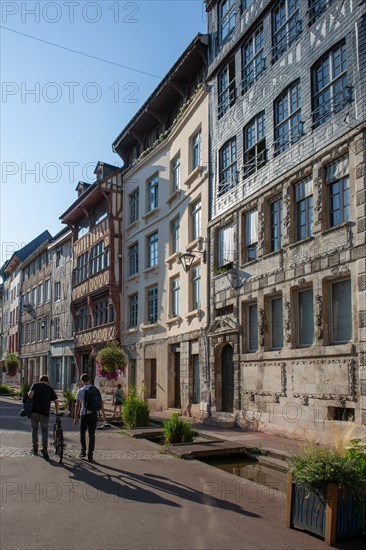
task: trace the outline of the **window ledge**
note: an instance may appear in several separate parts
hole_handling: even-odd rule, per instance
[[[132,275],[128,277],[127,277],[126,281],[128,282],[126,283],[131,282],[137,282],[139,279],[139,274],[137,273]]]
[[[173,201],[181,195],[182,191],[182,190],[178,188],[174,191],[173,192],[169,197],[166,202],[166,204],[170,205]]]
[[[166,320],[166,324],[169,325],[180,324],[182,322],[182,318],[178,315],[175,316],[171,317],[170,317]]]
[[[156,323],[145,324],[141,324],[140,326],[140,330],[144,332],[147,331],[155,329],[159,327],[159,325],[156,321]]]
[[[133,222],[129,225],[128,225],[126,229],[128,232],[134,230],[132,229],[137,229],[139,225],[139,221],[137,220]]]
[[[330,227],[323,229],[321,232],[322,235],[325,235],[334,231],[350,227],[351,225],[350,221],[347,221],[340,224]]]
[[[198,308],[196,309],[191,311],[186,314],[186,318],[189,320],[194,318],[195,317],[200,318],[202,311],[202,310]]]
[[[145,222],[146,224],[148,220],[148,219],[158,214],[158,213],[160,209],[158,207],[153,209],[148,212],[143,216],[142,217]]]
[[[288,247],[290,249],[294,248],[295,247],[300,245],[305,244],[314,240],[316,238],[313,236],[309,236],[311,237],[306,237],[305,239],[299,240],[295,242],[289,244]]]
[[[156,266],[152,266],[144,270],[143,273],[145,279],[151,274],[158,274],[159,270],[159,266],[157,264]]]
[[[283,250],[283,248],[281,248],[275,251],[271,251],[266,253],[262,256],[258,257],[258,259],[267,259],[276,255],[276,254],[280,254]]]
[[[187,179],[184,181],[184,185],[188,186],[191,185],[194,180],[203,172],[204,168],[204,166],[200,165],[195,168],[192,171],[189,175]]]
[[[137,333],[139,329],[136,325],[136,327],[132,327],[124,331],[123,330],[123,334],[127,335],[136,333],[136,331]]]
[[[165,262],[168,266],[170,270],[172,268],[172,264],[176,261],[181,254],[179,251],[177,251],[168,257]]]
[[[203,247],[203,237],[199,236],[201,237],[199,237],[188,243],[187,247],[186,245],[186,250],[188,251],[196,248],[200,250],[200,252]]]

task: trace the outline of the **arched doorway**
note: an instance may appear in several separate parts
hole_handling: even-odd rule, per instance
[[[222,412],[233,412],[234,390],[234,374],[233,353],[233,349],[230,344],[226,344],[222,350],[221,355],[221,366],[222,388]]]

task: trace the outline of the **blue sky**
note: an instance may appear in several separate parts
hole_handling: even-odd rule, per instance
[[[206,33],[206,16],[202,0],[128,1],[107,0],[89,1],[46,1],[30,2],[1,0],[1,11],[1,211],[0,232],[1,246],[1,264],[15,251],[47,228],[54,236],[62,227],[58,218],[76,198],[75,188],[79,180],[92,182],[94,166],[98,160],[121,166],[121,160],[110,148],[114,139],[143,103],[198,32]]]

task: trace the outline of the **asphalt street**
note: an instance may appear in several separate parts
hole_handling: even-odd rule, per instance
[[[64,463],[60,465],[50,443],[50,462],[31,454],[30,420],[19,416],[20,404],[7,398],[0,398],[1,438],[0,460],[1,486],[1,532],[0,546],[2,550],[47,550],[182,549],[259,549],[309,549],[313,550],[329,548],[320,539],[302,532],[285,528],[285,494],[237,477],[195,460],[179,460],[161,452],[161,447],[146,440],[135,440],[121,434],[117,428],[97,432],[95,464],[79,458],[78,431],[66,416],[62,420],[67,446]],[[349,541],[343,541],[337,548],[362,548]],[[50,429],[54,419],[51,415]]]

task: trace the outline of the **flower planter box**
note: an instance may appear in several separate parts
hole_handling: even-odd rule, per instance
[[[328,545],[334,545],[337,539],[363,535],[366,530],[366,503],[355,497],[351,491],[334,483],[328,483],[326,498],[321,497],[307,487],[293,483],[292,477],[289,475],[287,489],[286,528],[299,528],[323,537]]]

